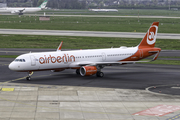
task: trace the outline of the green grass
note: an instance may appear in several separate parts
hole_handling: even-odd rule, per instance
[[[129,47],[136,46],[140,43],[141,39],[137,38],[113,38],[93,37],[85,37],[57,36],[40,36],[20,35],[0,35],[0,48],[52,48],[56,49],[62,40],[63,42],[62,50],[63,49],[88,49],[105,48],[116,47],[125,46]],[[177,40],[157,39],[156,46],[164,50],[180,50],[180,40]]]
[[[46,10],[38,12],[39,13],[44,14],[42,13],[46,12],[46,14],[50,14],[55,13],[53,14],[68,15],[109,15],[126,16],[138,16],[138,14],[141,16],[180,16],[179,11],[178,9],[178,11],[166,10],[149,9],[118,9],[118,12],[96,12],[90,11],[87,9],[80,10],[80,9],[71,10],[69,9],[64,9],[60,10]]]
[[[144,63],[146,62],[140,63],[137,64],[158,64],[171,65],[180,65],[180,61],[176,60],[155,60],[155,61]]]
[[[179,56],[159,56],[161,57],[157,57],[160,58],[180,58]]]
[[[134,32],[136,29],[136,32],[146,32],[150,26],[154,21],[158,21],[160,22],[159,29],[158,33],[180,33],[180,24],[179,19],[170,19],[150,18],[152,19],[146,18],[141,18],[139,23],[137,18],[119,18],[111,17],[113,18],[104,17],[100,18],[96,17],[55,17],[51,17],[51,21],[40,21],[39,22],[38,17],[32,16],[21,16],[21,17],[13,15],[11,16],[0,15],[0,28],[19,29],[37,29],[58,30],[72,30],[93,31],[107,31],[128,32]]]
[[[18,55],[0,55],[0,58],[14,58],[18,57]]]

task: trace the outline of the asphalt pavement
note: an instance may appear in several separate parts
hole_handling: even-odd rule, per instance
[[[77,36],[100,37],[113,37],[130,38],[143,38],[145,35],[145,33],[135,32],[110,32],[94,31],[79,31],[63,30],[43,30],[27,29],[0,29],[0,34],[10,34],[27,35],[44,35],[61,36]],[[180,34],[161,33],[158,33],[157,38],[158,39],[178,39],[180,38]]]

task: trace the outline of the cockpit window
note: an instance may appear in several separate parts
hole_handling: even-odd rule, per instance
[[[25,59],[16,59],[13,61],[18,62],[25,62]]]

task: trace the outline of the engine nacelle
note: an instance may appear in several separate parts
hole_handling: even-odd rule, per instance
[[[97,68],[94,66],[83,66],[80,68],[80,72],[81,76],[89,76],[93,75],[97,73]]]
[[[66,69],[59,69],[57,70],[51,70],[51,72],[60,72]]]
[[[12,14],[16,13],[16,11],[11,11]]]

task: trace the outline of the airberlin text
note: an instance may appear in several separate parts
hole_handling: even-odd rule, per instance
[[[69,56],[68,54],[64,54],[63,56],[55,56],[57,57],[53,56],[49,55],[49,56],[44,55],[44,57],[40,57],[39,59],[39,63],[42,64],[57,63],[62,63],[75,62],[75,57],[73,55]]]

